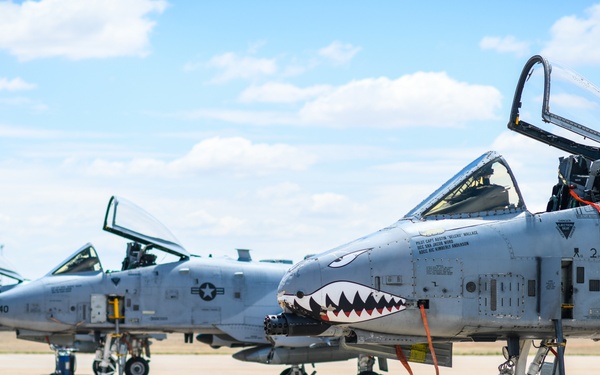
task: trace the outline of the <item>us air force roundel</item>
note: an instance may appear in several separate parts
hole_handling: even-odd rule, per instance
[[[216,287],[211,282],[205,282],[200,285],[200,287],[191,287],[191,294],[199,294],[200,298],[206,301],[210,301],[214,299],[218,295],[224,295],[224,288],[220,288]]]

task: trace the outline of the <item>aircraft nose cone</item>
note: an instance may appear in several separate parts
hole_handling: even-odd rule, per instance
[[[327,253],[308,259],[291,270],[281,282],[278,296],[280,304],[284,309],[286,313],[292,313],[321,322],[346,324],[360,322],[379,318],[402,311],[407,307],[406,299],[390,289],[382,290],[380,282],[376,282],[373,276],[373,264],[369,249],[362,247]],[[384,258],[376,272],[386,272],[379,269],[387,267],[390,260]]]
[[[0,326],[18,329],[24,329],[53,332],[70,328],[69,324],[64,323],[65,316],[62,316],[57,319],[52,319],[54,311],[49,311],[46,302],[44,286],[40,283],[32,282],[31,283],[17,286],[0,294]],[[67,312],[72,312],[66,304],[63,310]]]
[[[317,258],[310,258],[303,261],[286,273],[283,278],[279,286],[278,293],[278,300],[282,308],[305,315],[307,315],[307,311],[297,302],[305,300],[305,296],[309,295],[316,291],[321,286],[321,269],[320,264]]]
[[[16,327],[18,323],[20,314],[18,313],[19,307],[19,303],[14,297],[14,292],[7,291],[0,294],[0,326],[11,327]]]

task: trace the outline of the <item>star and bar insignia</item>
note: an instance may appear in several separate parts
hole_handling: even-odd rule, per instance
[[[218,295],[224,295],[224,288],[217,287],[213,284],[209,282],[204,282],[198,287],[191,287],[191,294],[197,294],[205,301],[210,301],[214,299]]]

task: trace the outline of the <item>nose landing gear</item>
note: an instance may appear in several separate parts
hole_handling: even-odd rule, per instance
[[[122,375],[148,375],[150,369],[149,364],[150,352],[149,348],[150,342],[148,335],[139,336],[128,334],[116,335],[108,335],[103,346],[98,348],[96,352],[96,358],[93,363],[93,370],[95,375],[113,375],[117,374]]]

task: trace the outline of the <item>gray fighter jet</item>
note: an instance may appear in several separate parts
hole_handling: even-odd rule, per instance
[[[108,374],[117,372],[132,375],[147,375],[149,371],[150,339],[164,339],[167,333],[176,332],[185,333],[186,342],[192,342],[195,334],[200,341],[215,347],[224,346],[245,348],[233,356],[237,359],[264,363],[291,365],[284,374],[305,374],[303,363],[343,360],[358,357],[357,353],[343,350],[329,338],[285,338],[269,341],[263,332],[263,317],[280,311],[276,298],[277,285],[292,262],[283,260],[252,261],[248,250],[239,250],[238,260],[192,256],[161,223],[137,206],[123,198],[113,197],[109,201],[103,229],[130,240],[121,270],[105,272],[94,247],[89,242],[41,278],[0,293],[0,325],[16,330],[18,338],[48,343],[66,360],[58,373],[74,374],[74,352],[95,352],[94,372]],[[157,255],[170,257],[167,262],[157,263]],[[57,370],[61,363],[57,358]]]
[[[285,313],[265,318],[265,329],[269,335],[339,337],[344,348],[383,357],[399,359],[409,371],[412,362],[451,366],[452,343],[461,341],[484,342],[505,341],[505,361],[499,367],[500,374],[565,374],[563,356],[568,338],[600,339],[600,163],[600,121],[600,90],[579,75],[536,55],[526,63],[517,85],[508,128],[569,153],[559,159],[558,183],[547,191],[549,202],[545,212],[532,213],[528,211],[512,172],[505,160],[494,152],[484,153],[397,222],[379,231],[305,260],[289,270],[279,286],[278,299]],[[537,353],[528,365],[527,354],[534,340]],[[537,122],[534,115],[541,108],[542,119]]]

